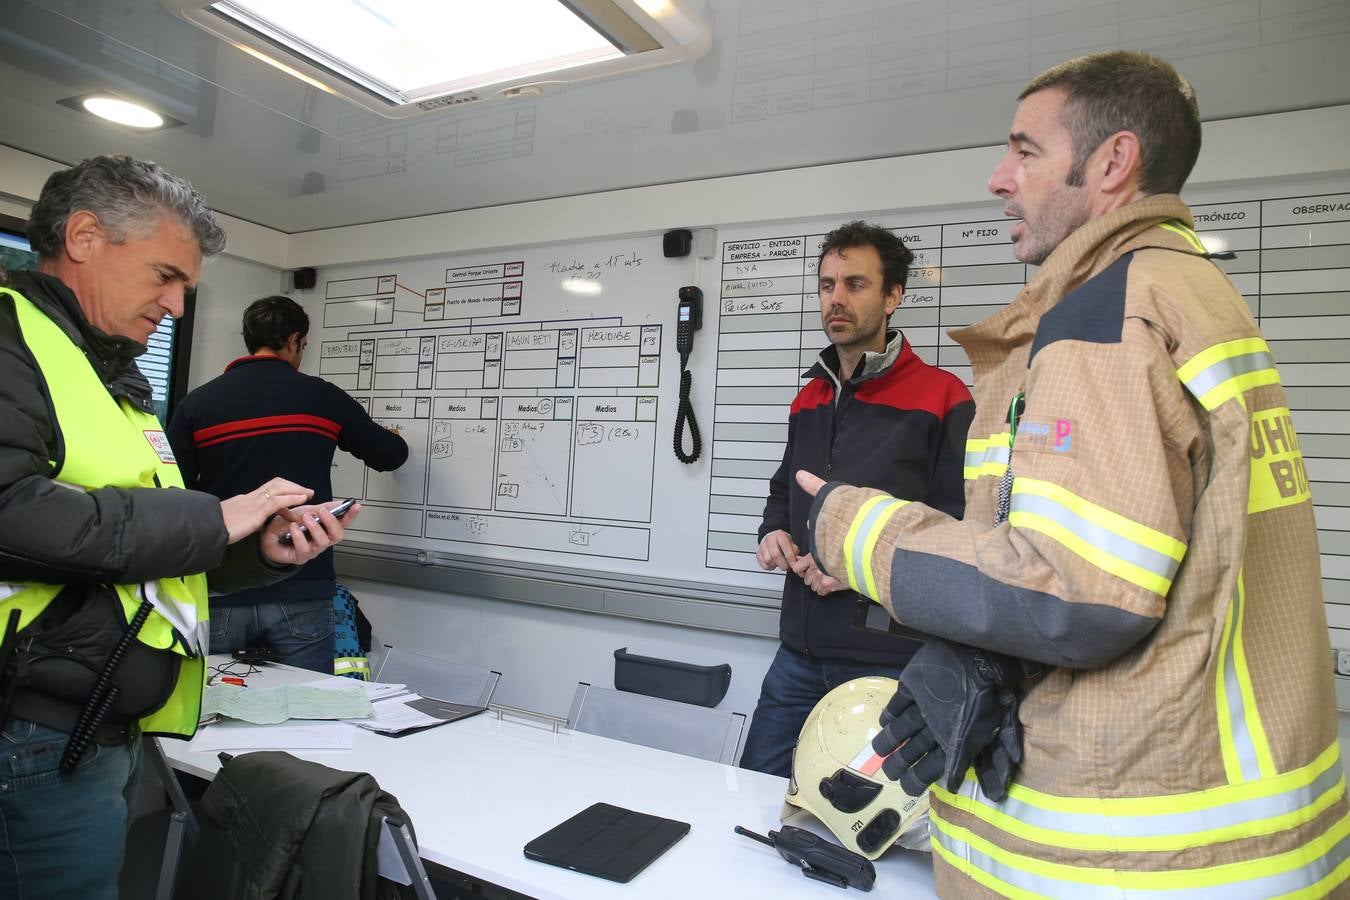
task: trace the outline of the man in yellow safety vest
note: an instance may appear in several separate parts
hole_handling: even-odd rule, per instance
[[[8,900],[55,897],[115,898],[141,734],[191,737],[196,727],[205,673],[207,593],[278,581],[343,537],[343,526],[322,506],[305,506],[310,490],[280,478],[227,500],[183,488],[168,441],[152,410],[150,387],[135,362],[163,316],[182,316],[186,292],[198,282],[203,258],[224,249],[225,234],[192,186],[153,163],[122,157],[96,157],[50,176],[31,215],[29,238],[40,259],[37,271],[6,273],[0,279],[0,895]]]

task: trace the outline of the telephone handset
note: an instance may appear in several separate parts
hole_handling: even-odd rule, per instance
[[[694,332],[701,328],[702,292],[698,286],[685,286],[678,289],[678,306],[676,348],[680,355],[681,369],[680,398],[675,425],[674,453],[681,462],[690,463],[697,461],[701,454],[701,438],[690,398],[693,378],[687,368],[687,363],[693,348]],[[683,448],[682,433],[687,425],[690,432],[693,446],[691,453],[686,453]]]
[[[701,289],[696,286],[685,286],[678,289],[679,299],[677,325],[676,348],[684,358],[692,352],[694,331],[701,329],[701,314],[703,295]]]

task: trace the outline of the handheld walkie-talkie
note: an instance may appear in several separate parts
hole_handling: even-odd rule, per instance
[[[875,868],[868,859],[841,846],[832,843],[804,829],[784,825],[777,831],[769,831],[767,838],[738,825],[734,827],[735,832],[775,848],[783,859],[801,868],[803,876],[841,887],[853,887],[865,892],[870,891],[876,880]]]

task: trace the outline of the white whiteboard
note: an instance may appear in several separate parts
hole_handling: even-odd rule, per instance
[[[324,269],[310,305],[318,373],[348,389],[382,422],[401,427],[412,448],[409,464],[394,473],[372,473],[341,453],[334,474],[334,494],[364,499],[359,539],[388,548],[414,548],[524,567],[590,573],[658,592],[661,581],[712,585],[726,600],[763,609],[765,615],[735,628],[770,634],[781,576],[759,573],[752,554],[768,481],[783,455],[788,408],[804,371],[824,344],[814,286],[819,241],[841,218],[755,225],[720,232],[718,260],[664,259],[658,235]],[[1256,314],[1278,362],[1304,450],[1317,518],[1332,644],[1350,649],[1350,179],[1326,179],[1188,192],[1204,240],[1238,257],[1222,263]],[[904,237],[917,256],[905,299],[894,317],[921,357],[970,380],[969,363],[945,331],[983,319],[1015,296],[1033,270],[1014,259],[1000,205],[874,216]],[[706,451],[698,465],[682,466],[670,449],[680,376],[673,335],[676,289],[697,282],[705,292],[704,322],[690,363]],[[706,606],[658,617],[722,627]],[[618,611],[603,597],[586,608]],[[640,603],[620,614],[647,615]]]

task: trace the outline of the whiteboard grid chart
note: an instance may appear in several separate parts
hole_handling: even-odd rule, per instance
[[[1312,493],[1321,552],[1324,593],[1332,646],[1350,649],[1350,192],[1343,180],[1311,184],[1295,195],[1275,186],[1189,193],[1197,231],[1212,252],[1232,251],[1237,258],[1218,261],[1248,302],[1276,359],[1298,432]],[[754,554],[769,480],[783,459],[790,403],[824,343],[815,288],[817,258],[824,233],[846,219],[779,228],[761,227],[723,234],[718,313],[719,329],[706,554],[709,569],[757,570]],[[1008,234],[1012,222],[994,209],[874,218],[901,237],[916,256],[902,303],[892,319],[921,358],[971,382],[970,363],[946,331],[985,319],[1011,300],[1036,270],[1015,260]]]
[[[319,298],[318,374],[347,391],[380,425],[397,429],[409,444],[409,460],[395,472],[374,472],[346,453],[335,456],[332,481],[335,495],[362,498],[365,511],[355,527],[359,539],[401,554],[412,548],[475,556],[534,568],[534,562],[639,571],[653,563],[653,526],[658,524],[656,463],[662,394],[663,329],[660,284],[690,281],[689,261],[665,261],[654,236],[619,241],[422,260],[403,260],[325,270]]]

